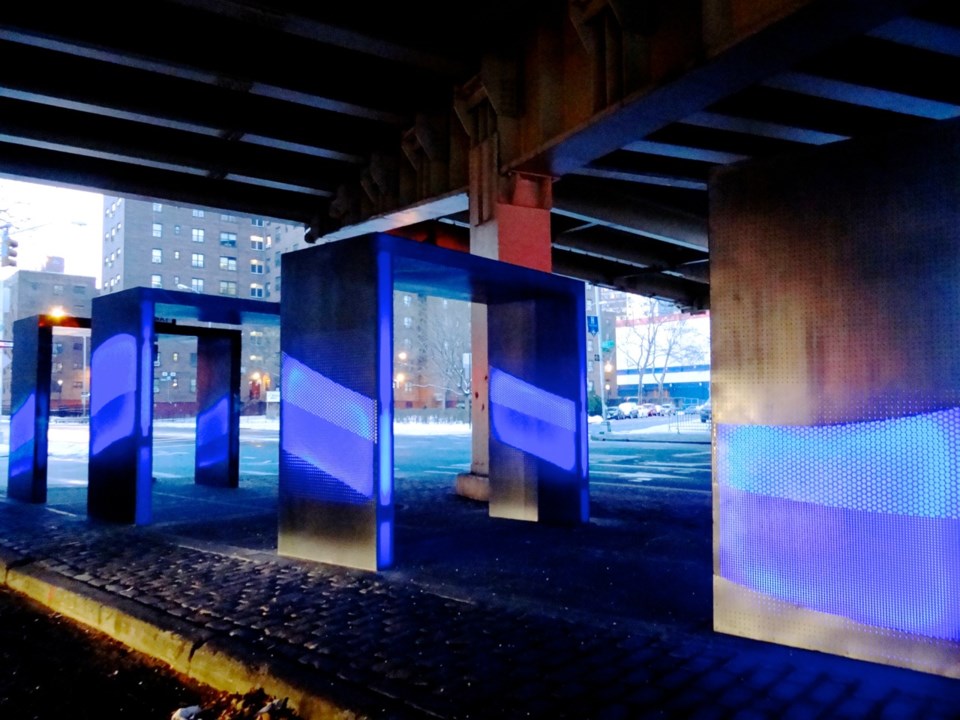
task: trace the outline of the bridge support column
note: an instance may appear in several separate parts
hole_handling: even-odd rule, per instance
[[[951,180],[960,174],[960,123],[945,121],[920,132],[831,145],[799,155],[722,170],[711,182],[711,296],[714,445],[714,625],[718,631],[960,678],[960,412],[960,185]]]
[[[550,214],[552,199],[552,178],[515,174],[503,178],[499,172],[498,133],[494,134],[471,147],[469,159],[470,248],[472,254],[548,272],[552,269]],[[471,318],[472,345],[471,390],[472,454],[470,472],[458,476],[456,485],[458,494],[480,500],[489,500],[489,403],[488,308],[474,303]]]

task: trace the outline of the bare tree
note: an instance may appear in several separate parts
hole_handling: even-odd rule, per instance
[[[413,328],[413,332],[404,332],[405,349],[400,354],[405,385],[408,389],[415,388],[431,391],[437,400],[445,404],[451,394],[456,396],[457,402],[467,404],[470,394],[470,377],[469,355],[471,350],[470,307],[468,303],[423,296],[409,297],[405,298],[408,315],[405,319],[407,328]]]
[[[654,369],[653,374],[658,386],[658,394],[661,400],[664,396],[664,386],[667,375],[671,368],[677,365],[686,365],[699,364],[704,361],[703,341],[698,331],[688,325],[689,315],[674,316],[674,321],[664,324],[659,334],[661,341],[659,352],[660,362],[659,367]]]
[[[454,392],[460,401],[469,398],[471,389],[471,376],[469,364],[465,362],[465,358],[471,351],[470,307],[468,303],[455,301],[444,301],[432,312],[428,313],[423,334],[423,339],[429,375],[438,379],[437,384],[445,392]]]
[[[677,308],[671,304],[651,298],[641,298],[638,303],[638,312],[632,323],[627,326],[627,330],[620,345],[622,355],[632,368],[636,368],[638,380],[637,391],[638,400],[642,400],[643,379],[647,372],[655,369],[662,346],[661,337],[665,324],[676,316]]]

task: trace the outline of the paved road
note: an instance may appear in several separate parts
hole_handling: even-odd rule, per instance
[[[623,485],[635,487],[682,489],[698,492],[710,492],[710,447],[704,443],[630,442],[606,441],[590,443],[590,483],[596,486]],[[436,435],[414,436],[397,434],[395,449],[397,481],[412,477],[433,478],[451,477],[470,468],[470,435]],[[52,430],[48,476],[49,488],[85,486],[87,481],[86,438],[79,429],[61,426]],[[194,460],[193,433],[189,427],[160,427],[154,436],[154,476],[159,480],[192,477]],[[277,433],[275,429],[245,428],[241,432],[240,476],[247,478],[274,478],[277,473]],[[7,457],[1,456],[0,473],[5,481]],[[625,423],[639,421],[620,421],[618,429]]]

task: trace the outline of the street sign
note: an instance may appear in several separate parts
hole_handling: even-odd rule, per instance
[[[598,316],[587,316],[587,324],[588,330],[592,335],[596,335],[599,331],[599,327]]]

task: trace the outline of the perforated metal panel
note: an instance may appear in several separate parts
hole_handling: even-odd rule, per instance
[[[711,310],[713,343],[715,628],[726,632],[960,677],[960,352],[960,251],[960,188],[942,178],[956,176],[960,130],[953,123],[936,132],[827,147],[800,156],[741,166],[722,173],[711,186]]]

